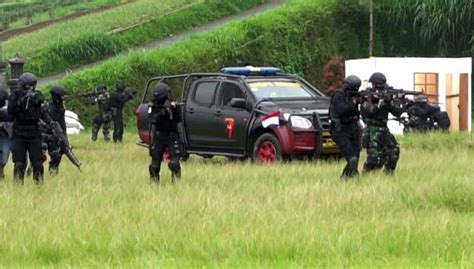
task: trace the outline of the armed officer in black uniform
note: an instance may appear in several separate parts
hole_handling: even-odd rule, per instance
[[[51,102],[49,105],[49,113],[51,120],[57,122],[60,126],[63,133],[66,138],[67,136],[67,129],[65,119],[64,96],[66,95],[66,91],[63,87],[59,86],[55,86],[50,90],[51,98]],[[49,157],[50,155],[49,170],[51,174],[57,174],[59,171],[59,167],[63,153],[60,146],[60,142],[58,137],[54,136],[53,132],[50,127],[44,135],[46,141]]]
[[[165,150],[167,147],[169,152],[169,161],[168,166],[172,173],[172,180],[179,179],[181,175],[181,169],[179,161],[181,153],[180,149],[178,128],[178,124],[181,120],[180,115],[175,103],[168,100],[169,91],[169,85],[162,83],[158,83],[153,92],[153,99],[152,104],[149,110],[149,114],[151,125],[151,132],[153,139],[150,148],[150,153],[152,160],[149,169],[151,180],[154,182],[159,182],[159,176],[161,164]]]
[[[36,183],[42,183],[44,173],[42,159],[42,150],[41,135],[39,127],[39,122],[42,118],[45,122],[49,123],[50,119],[47,114],[47,109],[44,105],[44,98],[42,94],[35,90],[37,82],[37,78],[31,73],[23,73],[19,78],[18,83],[19,89],[12,92],[9,98],[8,107],[8,112],[13,119],[13,148],[14,178],[19,183],[23,183],[26,169],[26,156],[28,155],[33,168],[33,178]]]
[[[114,124],[113,139],[114,143],[118,143],[122,142],[123,132],[124,127],[123,120],[123,108],[126,102],[130,100],[134,97],[134,93],[125,91],[126,88],[124,83],[121,81],[116,84],[116,91],[112,92],[110,96],[110,105],[112,113],[112,119]]]
[[[338,90],[333,93],[331,97],[329,112],[330,118],[331,120],[330,131],[332,138],[341,151],[347,162],[342,173],[341,178],[349,178],[358,175],[358,166],[360,151],[360,140],[359,113],[357,105],[356,98],[361,82],[361,81],[357,76],[351,75],[344,79],[342,90]]]

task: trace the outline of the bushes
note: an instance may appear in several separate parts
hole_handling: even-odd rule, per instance
[[[104,55],[114,55],[126,49],[126,46],[118,37],[104,34],[96,34],[92,33],[83,36],[76,40],[64,41],[60,40],[47,48],[45,50],[40,56],[28,62],[27,68],[35,73],[42,74],[46,70],[64,70],[73,65],[93,62],[104,57]]]

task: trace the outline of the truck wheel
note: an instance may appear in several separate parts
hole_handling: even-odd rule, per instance
[[[254,145],[253,154],[253,159],[260,163],[271,163],[282,160],[282,154],[281,145],[278,139],[272,134],[269,133],[265,133],[258,137]]]

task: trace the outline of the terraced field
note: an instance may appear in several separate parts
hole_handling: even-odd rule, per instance
[[[161,0],[158,2],[154,0],[139,0],[101,13],[88,15],[81,18],[52,25],[49,27],[35,32],[22,35],[12,38],[4,43],[4,53],[7,58],[14,56],[17,53],[23,57],[29,58],[33,56],[39,51],[48,46],[53,42],[59,40],[65,41],[72,40],[86,34],[99,34],[108,32],[121,27],[125,27],[160,16],[166,13],[183,7],[188,4],[196,3],[203,0]]]

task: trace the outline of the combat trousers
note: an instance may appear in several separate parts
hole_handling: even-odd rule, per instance
[[[37,184],[43,182],[43,175],[44,173],[42,159],[42,144],[40,135],[31,137],[15,135],[13,139],[13,144],[12,151],[14,166],[14,177],[19,183],[23,183],[26,169],[27,161],[27,154],[29,157],[29,159],[33,169],[33,178]]]
[[[361,149],[360,142],[360,131],[359,127],[357,123],[350,124],[342,124],[336,129],[334,125],[330,130],[333,141],[336,143],[347,163],[342,173],[341,177],[350,177],[354,176],[358,174],[358,162],[360,154]]]
[[[103,133],[105,142],[110,140],[110,133],[109,135],[110,129],[110,125],[112,118],[111,112],[106,111],[108,112],[101,112],[94,118],[92,130],[92,135],[91,139],[96,142],[98,135],[98,133],[101,127],[103,128]]]
[[[159,175],[161,166],[161,162],[163,161],[163,155],[168,148],[169,158],[168,167],[172,173],[172,177],[173,181],[180,178],[181,174],[181,169],[179,161],[181,156],[181,152],[178,138],[173,137],[173,138],[165,140],[156,139],[150,147],[150,155],[152,159],[149,169],[150,177],[153,182],[158,182],[160,177]]]
[[[112,115],[112,117],[114,125],[113,137],[113,141],[117,143],[118,142],[122,142],[124,125],[123,122],[123,114],[121,109],[114,109]]]
[[[392,173],[396,168],[397,163],[399,158],[400,151],[399,146],[394,136],[389,131],[388,127],[381,127],[367,126],[368,138],[367,159],[364,165],[364,171],[370,171],[384,167],[385,172]]]
[[[59,167],[62,157],[63,153],[60,146],[59,141],[60,140],[52,135],[46,135],[45,138],[46,145],[48,153],[50,157],[49,166],[49,172],[54,175],[58,173],[59,171]]]

